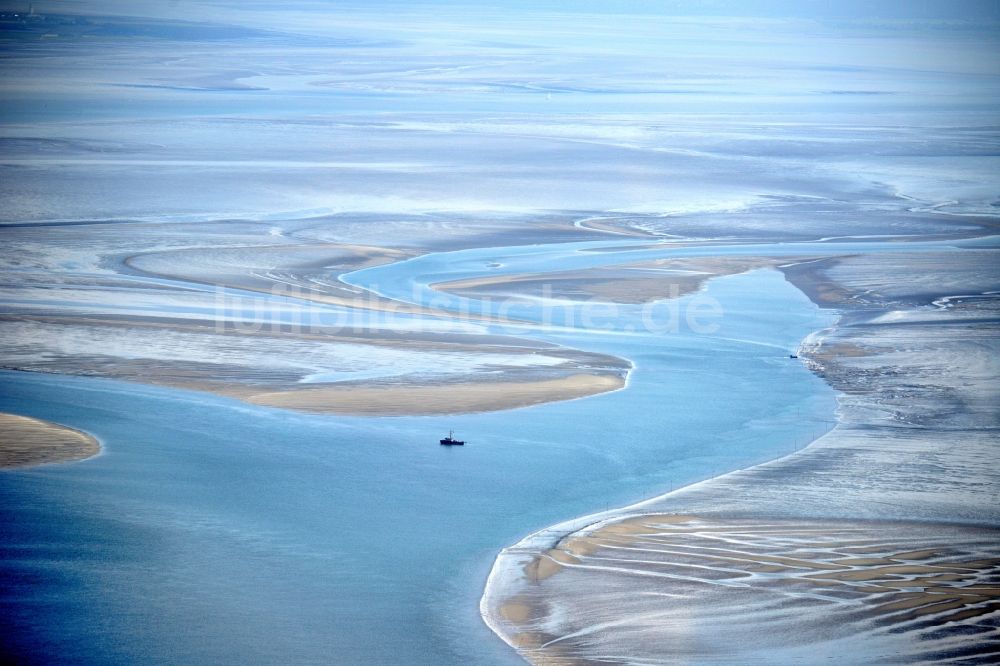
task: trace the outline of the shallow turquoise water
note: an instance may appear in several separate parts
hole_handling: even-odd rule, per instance
[[[526,534],[561,520],[629,502],[729,470],[775,457],[803,444],[833,419],[833,391],[787,355],[804,336],[832,321],[773,270],[714,280],[703,296],[716,299],[723,309],[716,333],[622,334],[606,330],[581,334],[553,327],[544,334],[550,340],[627,357],[637,365],[627,390],[581,400],[504,412],[443,418],[351,418],[305,415],[254,407],[212,396],[97,379],[2,373],[0,409],[76,426],[101,437],[106,453],[83,463],[50,466],[0,475],[0,505],[4,514],[2,618],[15,652],[61,654],[67,662],[353,663],[505,663],[518,661],[478,619],[478,599],[495,553]],[[436,440],[450,427],[470,443],[460,450],[439,447]]]

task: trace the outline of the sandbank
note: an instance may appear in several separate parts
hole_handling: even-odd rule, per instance
[[[698,291],[711,278],[745,272],[757,268],[778,266],[791,260],[763,257],[696,257],[692,258],[669,258],[596,267],[588,269],[545,273],[523,273],[443,282],[432,285],[435,289],[463,297],[485,299],[515,298],[523,296],[577,300],[591,300],[624,304],[641,304],[659,300],[677,298]]]
[[[11,340],[31,340],[11,349],[5,369],[102,377],[219,394],[262,405],[327,413],[389,416],[493,411],[589,396],[622,388],[631,365],[621,358],[512,337],[481,334],[419,333],[314,327],[303,330],[242,329],[220,326],[210,320],[155,318],[66,317],[41,315],[0,316],[0,330]],[[359,371],[359,359],[367,359],[368,365]]]
[[[287,389],[281,391],[252,393],[241,390],[232,392],[238,397],[253,404],[312,412],[367,416],[429,415],[495,411],[586,397],[619,389],[625,386],[625,377],[615,374],[600,374],[579,373],[560,378],[506,382],[502,381],[462,382],[432,385],[369,386],[365,387],[328,385],[316,388]]]
[[[100,445],[94,437],[80,431],[44,420],[6,413],[0,413],[0,468],[10,468],[23,467],[47,463],[64,462],[81,460],[96,455],[100,450]]]

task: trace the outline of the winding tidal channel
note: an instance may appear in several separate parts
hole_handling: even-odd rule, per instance
[[[619,357],[631,364],[625,388],[596,396],[505,411],[429,417],[356,417],[307,414],[261,407],[213,395],[106,379],[4,371],[0,385],[0,411],[53,421],[95,435],[104,453],[83,462],[5,472],[0,479],[0,508],[4,515],[4,556],[0,562],[4,630],[25,655],[41,649],[67,663],[517,663],[521,660],[481,622],[478,602],[498,551],[529,534],[573,517],[594,514],[801,450],[835,424],[835,392],[791,355],[807,337],[835,325],[836,313],[816,307],[777,270],[763,269],[712,279],[697,293],[642,305],[598,304],[543,297],[488,301],[449,294],[433,284],[510,274],[539,274],[666,257],[741,256],[790,258],[948,248],[948,243],[831,242],[730,246],[679,246],[639,240],[484,248],[427,254],[346,274],[343,281],[395,301],[451,312],[455,318],[375,311],[358,314],[411,331],[446,328],[476,335],[506,335]],[[437,442],[450,428],[469,443],[461,448],[438,447]],[[239,298],[280,305],[283,298],[239,291]],[[198,284],[147,278],[152,282],[202,289]],[[288,316],[277,305],[270,317]]]

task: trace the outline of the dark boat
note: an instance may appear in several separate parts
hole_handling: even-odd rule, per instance
[[[464,445],[465,441],[453,439],[453,431],[449,431],[448,437],[441,439],[440,442],[441,445],[451,446],[458,445]]]

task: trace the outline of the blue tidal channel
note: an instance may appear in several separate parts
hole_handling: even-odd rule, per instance
[[[477,602],[497,551],[548,524],[635,501],[799,449],[834,423],[834,392],[789,355],[808,333],[833,325],[835,314],[820,310],[774,270],[761,270],[713,280],[702,293],[678,299],[682,311],[694,297],[713,299],[721,309],[712,332],[625,330],[637,312],[624,308],[609,330],[575,331],[565,326],[531,326],[531,337],[626,358],[635,365],[626,389],[589,398],[508,411],[445,417],[356,418],[302,414],[253,406],[210,395],[100,379],[0,372],[0,409],[70,425],[98,436],[105,451],[91,460],[0,473],[0,511],[3,519],[0,618],[8,649],[26,660],[58,654],[61,663],[286,663],[501,664],[521,661],[480,622]],[[450,428],[469,444],[457,449],[437,445]]]

